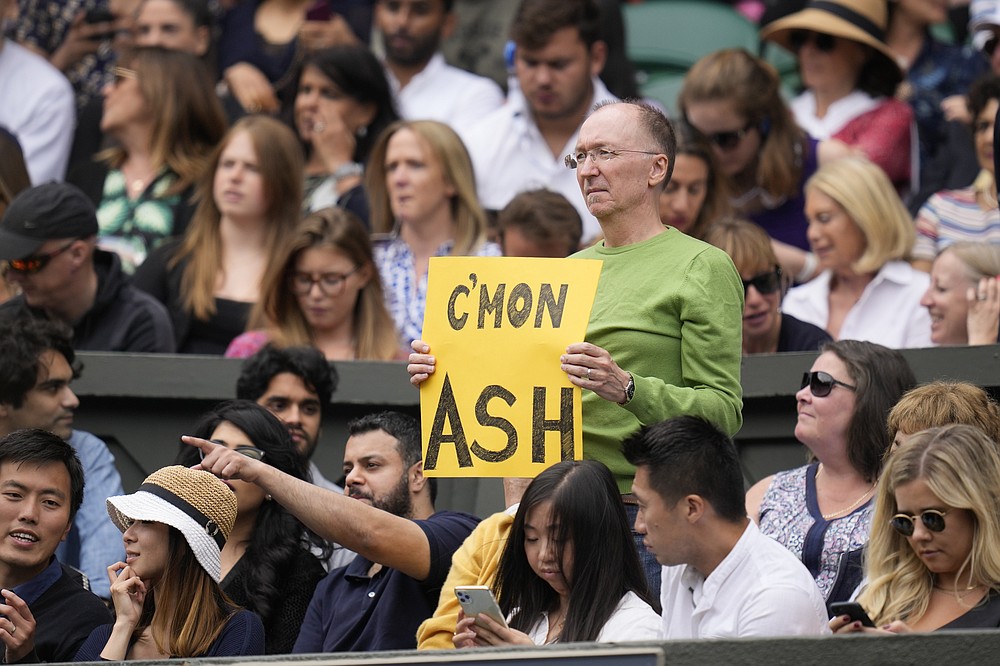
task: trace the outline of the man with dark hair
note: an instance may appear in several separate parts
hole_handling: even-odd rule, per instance
[[[384,65],[401,116],[407,120],[430,119],[446,123],[454,129],[467,128],[503,104],[505,96],[499,86],[491,80],[447,64],[440,50],[441,42],[453,32],[456,20],[452,0],[378,0],[375,9],[375,22],[384,44]]]
[[[309,346],[279,348],[269,344],[244,361],[236,388],[236,398],[254,401],[267,409],[285,424],[298,450],[307,461],[312,483],[338,494],[345,491],[340,486],[326,479],[312,458],[319,441],[323,412],[327,409],[338,382],[336,371],[317,348]],[[331,543],[333,550],[325,562],[328,571],[347,565],[355,557],[353,552],[337,543]]]
[[[578,211],[559,193],[543,189],[523,192],[514,197],[498,214],[499,240],[504,256],[565,258],[579,250],[582,236],[582,223]]]
[[[350,424],[344,463],[346,494],[335,494],[294,478],[261,461],[253,460],[212,442],[186,437],[183,441],[200,449],[205,456],[200,466],[226,479],[239,479],[256,484],[319,535],[343,544],[359,554],[351,564],[331,572],[317,587],[293,650],[298,653],[414,649],[417,626],[434,611],[442,584],[449,570],[452,555],[479,521],[472,515],[447,511],[435,511],[431,481],[423,475],[419,423],[407,415],[389,412],[366,417]]]
[[[605,64],[607,47],[600,39],[600,9],[594,0],[523,0],[514,19],[512,33],[515,49],[513,64],[518,86],[504,105],[461,134],[474,164],[479,196],[485,208],[499,211],[520,191],[544,187],[560,193],[577,208],[583,221],[585,242],[600,233],[598,222],[588,210],[575,181],[563,168],[563,156],[574,149],[580,127],[596,102],[615,99],[598,77]]]
[[[4,537],[0,542],[0,603],[0,640],[3,644],[3,662],[71,662],[80,646],[93,629],[113,620],[109,610],[99,598],[88,590],[79,572],[60,563],[55,554],[56,548],[67,535],[84,498],[84,471],[72,447],[55,434],[39,429],[23,429],[0,438],[0,521]]]
[[[829,633],[825,603],[809,571],[790,551],[761,533],[754,522],[746,516],[742,473],[733,440],[705,420],[683,415],[645,428],[623,442],[622,453],[636,468],[633,490],[639,506],[635,529],[645,535],[644,544],[662,565],[661,599],[665,639],[734,638],[751,636],[816,635]]]
[[[93,204],[77,187],[63,183],[48,183],[24,190],[13,199],[0,220],[0,260],[7,260],[7,280],[20,288],[22,293],[0,306],[0,316],[46,318],[62,322],[74,328],[74,348],[81,350],[141,352],[175,352],[172,324],[165,307],[151,296],[133,287],[124,273],[118,255],[95,248],[99,227]]]
[[[325,479],[311,459],[320,438],[323,411],[327,409],[338,382],[338,375],[319,350],[308,346],[281,348],[268,344],[244,362],[236,386],[236,397],[256,402],[266,408],[285,423],[300,453],[308,460],[313,483],[337,492],[342,492],[342,488]]]
[[[72,429],[73,413],[79,402],[69,383],[78,376],[70,331],[59,322],[31,318],[7,320],[0,318],[0,437],[23,428],[40,428],[66,440],[81,459],[87,482],[87,488],[80,511],[75,511],[72,527],[57,553],[63,562],[79,569],[85,574],[94,592],[103,597],[110,597],[106,567],[124,557],[124,548],[118,531],[107,515],[104,499],[124,492],[114,458],[103,441],[89,433]]]

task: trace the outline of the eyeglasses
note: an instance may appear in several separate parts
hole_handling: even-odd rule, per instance
[[[246,457],[256,460],[263,460],[265,457],[265,453],[263,450],[256,447],[244,445],[238,445],[233,450]],[[218,440],[209,440],[215,443],[225,446],[225,442]],[[199,455],[202,460],[204,459],[204,451],[199,450]]]
[[[312,291],[313,285],[318,284],[322,293],[326,296],[331,297],[339,295],[343,291],[347,278],[360,270],[361,265],[357,265],[354,269],[347,273],[324,273],[315,278],[311,274],[299,272],[292,274],[289,278],[289,287],[294,294],[300,296],[308,295]]]
[[[789,37],[789,42],[792,49],[796,53],[802,49],[805,45],[811,41],[817,50],[823,53],[828,53],[833,51],[836,47],[836,42],[837,38],[833,35],[806,30],[793,30]]]
[[[749,121],[743,129],[705,134],[706,138],[713,143],[720,149],[724,151],[730,151],[737,147],[742,140],[755,125],[754,121]]]
[[[852,391],[856,391],[856,387],[835,379],[828,373],[820,371],[804,372],[800,390],[808,386],[814,397],[827,397],[835,386],[840,386]]]
[[[918,516],[924,526],[929,530],[933,532],[941,532],[945,529],[946,525],[944,516],[949,512],[932,509],[928,509],[917,516],[901,513],[893,516],[889,521],[892,528],[905,537],[911,537],[915,529],[915,522]]]
[[[33,255],[20,259],[13,259],[7,260],[7,264],[10,270],[22,274],[34,274],[39,272],[54,258],[68,250],[78,239],[74,239],[63,246],[51,252],[44,254]]]
[[[587,158],[596,163],[606,163],[610,161],[624,153],[630,153],[650,155],[658,155],[662,153],[638,150],[618,149],[616,150],[604,147],[586,151],[579,151],[575,153],[564,156],[564,165],[570,169],[576,169],[585,164]]]
[[[762,295],[766,295],[774,293],[780,290],[782,273],[780,267],[776,266],[774,270],[759,274],[748,280],[743,280],[745,296],[750,286],[752,286]]]
[[[125,79],[131,79],[135,80],[138,78],[138,74],[136,70],[131,69],[119,66],[115,66],[112,71],[114,77],[113,82],[116,87]]]

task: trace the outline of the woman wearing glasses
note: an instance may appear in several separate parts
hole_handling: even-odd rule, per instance
[[[371,242],[367,231],[353,214],[338,208],[326,208],[310,215],[300,223],[286,247],[269,266],[263,278],[262,297],[250,313],[250,330],[233,340],[226,352],[226,357],[245,358],[251,356],[270,341],[280,347],[311,345],[322,351],[328,360],[389,360],[406,358],[394,332],[393,321],[385,307],[381,281],[373,261]]]
[[[307,529],[280,505],[272,500],[256,485],[238,480],[226,481],[238,499],[235,526],[221,554],[221,588],[233,602],[259,615],[264,624],[266,654],[290,654],[316,585],[326,573],[321,561],[309,550],[313,547],[328,548],[326,543]],[[285,473],[300,479],[308,478],[306,464],[296,450],[285,426],[265,408],[246,400],[233,400],[219,404],[201,418],[190,435],[212,441],[269,464]],[[199,450],[182,443],[177,462],[188,467],[199,462]]]
[[[1000,554],[995,545],[1000,542],[1000,458],[996,443],[977,428],[967,425],[950,425],[917,433],[890,455],[878,493],[865,567],[868,583],[857,599],[878,628],[864,628],[844,615],[830,619],[830,628],[837,633],[863,632],[873,634],[1000,627]]]
[[[790,102],[796,121],[811,137],[824,142],[824,152],[865,155],[884,170],[898,191],[908,188],[911,175],[911,137],[913,133],[913,115],[909,105],[894,96],[903,76],[894,54],[884,41],[889,3],[883,0],[833,0],[810,3],[803,9],[768,25],[761,32],[761,39],[775,42],[796,55],[803,87],[807,90]]]
[[[199,182],[196,196],[197,206],[190,226],[182,238],[158,246],[135,274],[135,284],[165,304],[171,315],[178,352],[222,355],[232,339],[246,330],[247,318],[253,304],[259,299],[263,276],[271,253],[282,246],[300,219],[303,161],[301,149],[292,131],[279,121],[265,116],[248,116],[237,122],[220,143]]]
[[[212,152],[225,133],[227,123],[222,107],[213,91],[213,83],[203,64],[192,54],[156,47],[139,47],[122,56],[114,70],[116,79],[103,88],[104,102],[100,129],[114,144],[71,171],[67,180],[80,187],[95,204],[100,228],[97,246],[117,253],[126,272],[131,273],[143,262],[148,254],[166,239],[183,234],[194,212],[191,200],[197,181],[207,166]]]
[[[812,277],[814,270],[806,261],[807,242],[803,189],[804,183],[817,169],[817,142],[809,138],[796,124],[781,95],[781,82],[776,71],[770,64],[742,49],[728,49],[715,52],[701,59],[689,70],[679,97],[679,107],[687,122],[710,141],[722,170],[730,182],[733,207],[737,213],[760,225],[777,244],[782,265],[800,282]]]
[[[767,234],[758,226],[748,221],[736,218],[728,218],[715,222],[709,229],[705,240],[730,255],[742,279],[745,292],[745,302],[743,318],[743,355],[751,354],[817,350],[832,339],[824,330],[781,312],[781,303],[786,283]]]
[[[383,132],[372,151],[366,176],[373,230],[387,235],[375,242],[375,260],[386,291],[386,304],[395,322],[401,346],[408,348],[411,341],[420,338],[426,299],[427,277],[430,258],[436,256],[501,256],[500,246],[486,240],[486,215],[478,200],[471,160],[460,138],[451,128],[439,121],[397,121]]]
[[[835,339],[869,340],[892,348],[930,347],[930,316],[919,302],[929,284],[929,276],[907,263],[915,237],[913,222],[882,169],[860,157],[848,157],[824,165],[806,184],[806,210],[810,245],[823,272],[809,283],[790,289],[784,301],[784,310],[795,317],[823,328]]]
[[[868,539],[874,497],[885,451],[891,445],[885,425],[888,413],[901,396],[917,382],[901,353],[869,342],[843,340],[827,344],[803,378],[802,387],[796,395],[798,416],[794,434],[809,450],[812,459],[808,465],[773,475],[755,484],[747,493],[747,512],[759,525],[762,532],[777,540],[803,560],[828,603],[847,600],[861,581],[861,553]]]

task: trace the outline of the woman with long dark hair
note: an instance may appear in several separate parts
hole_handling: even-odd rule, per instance
[[[78,661],[153,659],[257,655],[264,652],[264,634],[260,619],[254,613],[240,608],[220,589],[221,553],[231,535],[237,512],[237,499],[225,483],[209,473],[180,466],[163,467],[146,478],[136,493],[108,498],[108,511],[113,522],[122,530],[127,560],[107,567],[116,617],[115,624],[98,626],[85,641],[74,659]]]
[[[325,574],[322,563],[309,549],[314,546],[325,547],[326,543],[308,530],[279,504],[271,500],[254,484],[234,480],[226,482],[236,494],[238,511],[232,533],[221,554],[221,588],[235,602],[259,615],[264,621],[267,654],[290,653],[316,585]],[[251,401],[233,400],[221,403],[202,417],[191,435],[213,441],[265,462],[298,479],[308,479],[306,463],[294,446],[286,427],[266,409]],[[193,465],[198,463],[198,450],[183,445],[177,461],[182,464]]]
[[[459,616],[454,641],[456,647],[492,646],[512,644],[529,645],[586,641],[609,642],[659,639],[662,623],[639,563],[619,492],[609,469],[600,462],[587,460],[559,462],[538,475],[526,489],[516,515],[492,586],[502,612],[507,616],[508,630],[483,614],[476,617]]]

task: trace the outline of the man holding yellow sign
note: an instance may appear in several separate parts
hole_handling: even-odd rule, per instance
[[[602,262],[599,282],[586,329],[585,342],[569,344],[561,354],[559,369],[573,386],[582,388],[583,457],[604,462],[613,472],[632,521],[636,510],[630,491],[634,470],[620,453],[621,442],[640,427],[684,414],[702,417],[732,436],[741,426],[742,393],[740,376],[743,294],[741,280],[727,254],[661,223],[657,207],[659,195],[670,178],[677,144],[669,121],[657,110],[641,103],[614,102],[598,106],[582,126],[575,152],[566,158],[567,166],[576,170],[578,182],[588,207],[601,224],[605,240],[572,256],[576,259],[598,259]],[[489,355],[517,368],[521,375],[532,378],[546,365],[517,344],[489,348]],[[414,340],[408,366],[412,384],[419,385],[434,373],[436,359],[426,341]],[[659,565],[641,551],[647,574],[658,590]],[[423,334],[437,344],[427,328]]]

